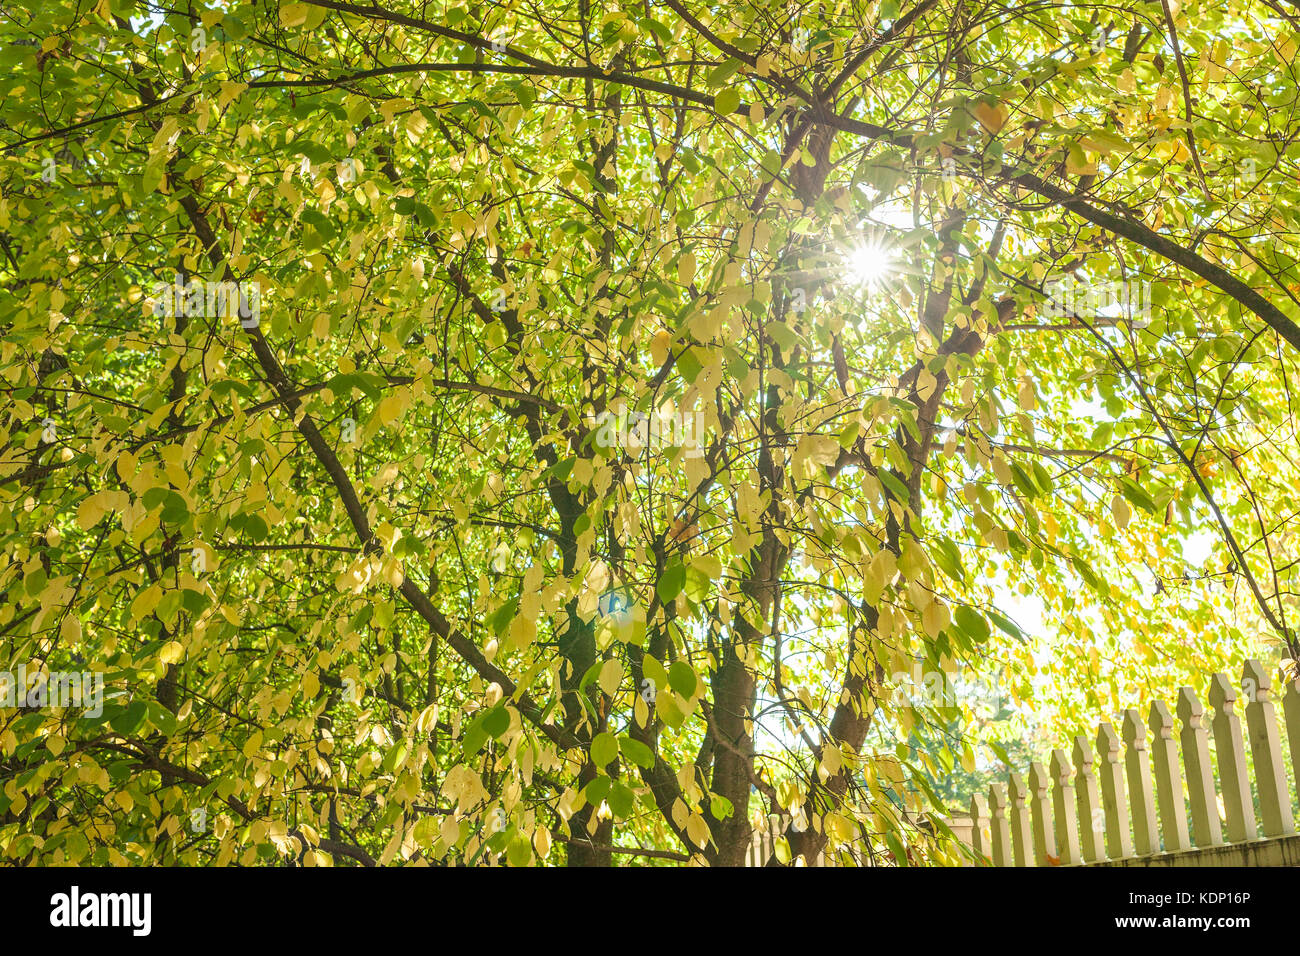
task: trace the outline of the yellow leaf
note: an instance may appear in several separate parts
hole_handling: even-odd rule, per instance
[[[88,530],[96,524],[101,519],[105,512],[104,504],[98,493],[84,500],[78,508],[77,521],[79,526],[83,531]]]
[[[1027,378],[1022,380],[1018,393],[1018,402],[1021,408],[1027,411],[1031,411],[1035,409],[1037,405],[1036,393],[1032,382]]]
[[[685,285],[691,284],[694,280],[697,267],[696,257],[691,253],[687,253],[679,258],[678,263],[678,276],[680,284]]]
[[[827,829],[835,838],[843,842],[851,841],[856,835],[856,828],[852,821],[837,813],[830,813],[826,818]]]
[[[1007,110],[1001,105],[991,106],[981,103],[975,106],[974,113],[979,122],[987,129],[990,134],[996,134],[1005,125],[1007,118]]]
[[[922,615],[924,629],[930,637],[937,638],[939,634],[949,623],[950,617],[946,607],[941,601],[935,600],[926,607]]]
[[[689,816],[689,812],[684,802],[680,798],[676,798],[672,806],[670,813],[674,825],[680,828],[684,827]]]
[[[687,834],[691,841],[702,848],[706,845],[710,837],[708,825],[702,816],[698,814],[692,814],[687,821],[686,826]]]
[[[1112,516],[1117,526],[1121,529],[1126,527],[1131,517],[1131,510],[1128,504],[1121,495],[1114,495],[1112,502]]]
[[[150,614],[157,606],[162,596],[161,588],[155,583],[138,594],[131,604],[131,615],[136,620],[141,620]]]
[[[551,846],[551,839],[549,831],[545,827],[540,827],[534,832],[533,839],[533,845],[537,852],[538,856],[544,858],[548,856]]]
[[[1096,163],[1089,161],[1082,147],[1077,143],[1073,143],[1068,147],[1066,159],[1066,172],[1071,175],[1091,175],[1096,173]]]
[[[616,692],[622,677],[622,666],[618,660],[612,659],[605,662],[601,668],[598,680],[599,685],[605,694],[612,697]]]
[[[826,746],[823,751],[820,764],[819,773],[823,781],[837,775],[842,765],[842,755],[837,746]]]
[[[381,400],[378,411],[381,423],[386,426],[398,419],[404,410],[405,405],[400,395],[391,395]]]
[[[184,655],[184,649],[182,644],[176,641],[172,641],[163,646],[158,658],[165,664],[174,664],[180,661]]]
[[[655,333],[650,346],[652,362],[656,365],[661,367],[667,359],[672,340],[671,334],[667,331],[662,329]]]
[[[995,454],[992,460],[993,471],[999,482],[1005,485],[1010,485],[1014,484],[1014,476],[1009,464],[999,450]]]
[[[286,27],[292,27],[304,24],[307,18],[308,6],[304,3],[293,3],[283,6],[280,10],[280,23]]]
[[[79,619],[70,614],[63,618],[60,628],[60,635],[62,640],[69,643],[75,643],[80,641],[82,633],[82,629]]]
[[[787,866],[792,861],[792,853],[786,838],[783,836],[774,841],[773,851],[778,861]]]
[[[218,109],[223,110],[231,102],[248,89],[248,83],[228,82],[222,82],[218,98]]]

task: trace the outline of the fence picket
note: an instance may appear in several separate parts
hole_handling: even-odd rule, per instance
[[[1096,741],[1105,823],[1107,856],[1114,860],[1133,856],[1126,810],[1124,775],[1119,763],[1119,738],[1109,722],[1103,721],[1099,723]]]
[[[1223,844],[1223,838],[1216,791],[1209,751],[1209,733],[1206,723],[1204,709],[1192,688],[1185,686],[1180,688],[1177,706],[1178,715],[1183,724],[1180,736],[1192,815],[1192,834],[1198,848]]]
[[[992,858],[992,848],[989,827],[989,815],[987,803],[983,795],[979,794],[974,794],[971,799],[970,808],[972,827],[972,846],[977,856],[985,860]],[[977,866],[982,861],[977,858]]]
[[[1097,778],[1093,766],[1093,751],[1086,735],[1076,735],[1073,749],[1073,760],[1076,770],[1076,795],[1081,842],[1082,860],[1086,863],[1096,862],[1105,858],[1105,850],[1102,806],[1099,799]]]
[[[1246,698],[1245,711],[1247,730],[1253,761],[1264,836],[1275,837],[1295,833],[1295,823],[1290,804],[1287,778],[1282,759],[1280,738],[1274,706],[1269,696],[1271,680],[1266,668],[1256,659],[1246,660],[1243,671],[1242,686]]]
[[[990,785],[989,798],[991,817],[992,857],[995,866],[1003,867],[1013,865],[1011,846],[1010,828],[1007,813],[1008,804],[1006,792],[1000,784]]]
[[[1257,832],[1253,803],[1247,771],[1240,721],[1233,708],[1237,699],[1237,689],[1226,674],[1218,673],[1213,676],[1210,689],[1210,703],[1217,710],[1212,722],[1221,788],[1227,822],[1227,837],[1229,844],[1255,839]]]
[[[1287,682],[1283,698],[1284,713],[1291,759],[1293,777],[1297,784],[1297,792],[1300,793],[1300,675]]]
[[[1146,740],[1147,729],[1138,710],[1133,708],[1125,711],[1122,733],[1128,747],[1125,758],[1135,852],[1138,857],[1160,852],[1152,779],[1151,763]]]
[[[1052,753],[1050,768],[1054,784],[1053,801],[1056,841],[1060,865],[1071,865],[1079,863],[1081,859],[1074,787],[1071,782],[1071,767],[1063,749],[1057,748]]]
[[[1151,750],[1157,790],[1164,852],[1174,852],[1190,849],[1191,845],[1189,837],[1181,774],[1179,768],[1177,743],[1173,736],[1174,717],[1169,708],[1162,700],[1151,704],[1149,723],[1152,734]]]
[[[1035,866],[1029,811],[1026,805],[1028,793],[1024,779],[1019,773],[1011,772],[1008,789],[1011,803],[1010,813],[1012,844],[1016,866]]]
[[[1031,766],[1029,780],[1034,856],[1035,864],[1039,866],[1051,865],[1053,860],[1059,862],[1053,823],[1053,816],[1051,796],[1049,792],[1050,778],[1041,762],[1034,761]]]

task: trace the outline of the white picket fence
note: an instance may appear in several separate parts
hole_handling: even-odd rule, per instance
[[[774,853],[775,841],[784,837],[790,818],[771,814],[754,826],[750,845],[746,851],[744,867],[758,867],[765,866]],[[826,866],[825,852],[820,852],[812,864],[808,864],[801,857],[791,861],[796,866],[812,865],[818,867]]]
[[[1259,865],[1300,864],[1300,845],[1269,672],[1256,660],[1246,661],[1240,686],[1223,673],[1213,675],[1209,693],[1214,715],[1208,716],[1191,687],[1181,687],[1175,711],[1182,727],[1175,733],[1174,714],[1163,701],[1152,702],[1145,725],[1138,709],[1126,710],[1120,733],[1106,720],[1098,725],[1095,754],[1086,734],[1074,737],[1071,762],[1062,748],[1053,751],[1048,768],[1034,761],[1026,777],[1011,772],[1007,787],[995,783],[986,799],[978,794],[971,799],[971,843],[976,855],[997,866],[1079,865],[1123,861],[1130,864],[1206,865],[1216,863]],[[1300,773],[1300,679],[1287,682],[1281,696],[1292,775]],[[1252,783],[1237,702],[1244,696],[1245,736],[1254,770]]]
[[[1300,839],[1296,827],[1297,809],[1291,795],[1270,675],[1258,660],[1247,660],[1239,685],[1223,673],[1213,675],[1209,693],[1213,714],[1208,715],[1191,687],[1180,688],[1175,712],[1181,726],[1175,731],[1175,713],[1162,700],[1151,703],[1145,724],[1138,708],[1126,710],[1119,733],[1108,721],[1099,722],[1094,747],[1086,734],[1074,737],[1071,758],[1060,748],[1053,750],[1048,768],[1036,760],[1025,775],[1010,773],[1007,785],[996,784],[971,799],[970,816],[947,821],[983,863],[998,866],[1101,865],[1300,865]],[[1300,775],[1300,678],[1286,682],[1281,697],[1292,779]],[[773,816],[756,829],[744,866],[765,866],[785,828],[786,820]],[[865,855],[850,848],[853,863],[866,866]],[[1244,696],[1245,735],[1237,707]],[[811,866],[827,866],[824,852]]]

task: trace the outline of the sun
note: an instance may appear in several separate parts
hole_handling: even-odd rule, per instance
[[[881,286],[895,270],[894,250],[879,240],[872,239],[863,241],[849,250],[844,257],[844,277],[853,285],[873,288]]]

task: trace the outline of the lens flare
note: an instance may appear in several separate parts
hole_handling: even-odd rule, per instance
[[[845,256],[844,262],[845,278],[854,285],[872,288],[880,287],[895,270],[894,253],[890,247],[877,240],[866,240],[849,250]]]

